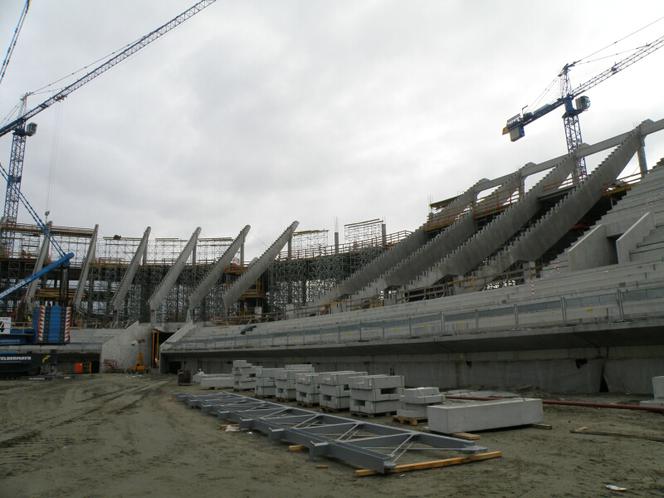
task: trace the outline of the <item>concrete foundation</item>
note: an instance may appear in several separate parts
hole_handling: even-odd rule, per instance
[[[491,429],[496,429],[538,423],[543,421],[542,399],[521,398],[517,399],[475,402],[467,402],[428,406],[427,413],[430,431],[448,434],[460,432],[470,432]]]

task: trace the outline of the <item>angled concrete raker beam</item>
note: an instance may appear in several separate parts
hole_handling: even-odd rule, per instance
[[[33,274],[41,270],[45,262],[49,252],[50,243],[48,237],[44,236],[43,239],[38,256],[33,269]],[[37,279],[30,283],[25,293],[24,301],[28,304],[28,308],[31,308],[37,288],[41,279]],[[49,224],[49,230],[50,228],[50,222]]]
[[[153,315],[157,310],[175,284],[179,276],[185,267],[186,263],[194,249],[196,245],[201,229],[198,226],[176,260],[162,279],[148,300],[149,307],[151,315],[151,320],[155,318]]]
[[[200,282],[190,295],[188,299],[188,306],[187,315],[190,316],[193,309],[200,305],[205,297],[219,280],[222,275],[225,268],[229,266],[233,258],[244,243],[246,236],[250,229],[250,225],[246,225],[223,254],[214,264],[210,270]]]
[[[125,273],[122,278],[119,286],[111,301],[110,305],[111,311],[117,311],[123,303],[125,298],[143,257],[146,249],[151,229],[151,227],[147,227],[136,251]]]
[[[229,288],[222,296],[224,309],[226,310],[236,302],[245,291],[251,287],[277,256],[284,246],[290,239],[299,224],[299,221],[294,221],[272,244],[258,259],[251,263],[247,269]]]
[[[75,310],[78,310],[84,293],[88,278],[90,267],[96,256],[96,245],[98,233],[98,223],[94,228],[85,258],[82,263],[78,284],[73,299],[73,306]]]

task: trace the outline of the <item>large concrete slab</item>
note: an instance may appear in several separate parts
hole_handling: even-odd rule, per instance
[[[460,432],[470,432],[491,429],[496,429],[537,423],[541,423],[543,419],[543,408],[541,399],[525,398],[516,399],[458,403],[428,406],[427,413],[430,431],[448,434]]]

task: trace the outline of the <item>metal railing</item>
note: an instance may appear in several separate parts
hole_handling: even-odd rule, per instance
[[[664,318],[664,285],[650,288],[621,289],[589,295],[548,298],[489,307],[446,312],[432,312],[424,314],[408,314],[392,318],[361,320],[354,323],[326,325],[287,331],[255,334],[248,332],[244,335],[239,334],[188,341],[184,339],[181,343],[186,350],[287,348],[292,347],[347,345],[363,343],[406,342],[412,340],[434,340],[448,336],[469,337],[495,332],[570,326],[585,324],[609,324],[647,318]]]

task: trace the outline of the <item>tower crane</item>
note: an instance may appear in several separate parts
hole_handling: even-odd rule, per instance
[[[554,101],[542,106],[531,112],[522,112],[508,119],[506,124],[502,131],[503,135],[508,134],[512,142],[524,137],[525,133],[524,127],[529,124],[559,107],[564,106],[563,120],[568,152],[574,152],[582,143],[582,137],[579,119],[579,115],[590,107],[590,99],[582,94],[664,46],[664,36],[663,36],[638,48],[628,56],[576,87],[572,88],[569,75],[570,71],[579,61],[565,64],[558,76],[560,80],[560,97]],[[580,158],[577,162],[575,181],[582,179],[586,176],[585,158]]]
[[[15,29],[7,51],[0,70],[0,84],[3,79],[17,41],[20,32],[24,22],[30,6],[30,0],[26,0],[24,6],[20,15],[18,23]]]
[[[101,64],[97,66],[38,105],[27,111],[27,95],[22,98],[21,110],[17,118],[0,128],[0,137],[13,132],[5,200],[2,218],[2,227],[0,235],[0,250],[7,250],[13,236],[12,227],[16,224],[20,195],[21,182],[25,151],[27,137],[34,135],[38,126],[34,123],[28,123],[29,120],[54,104],[63,100],[75,91],[142,49],[195,15],[215,2],[217,0],[201,0],[172,19],[144,36]]]

